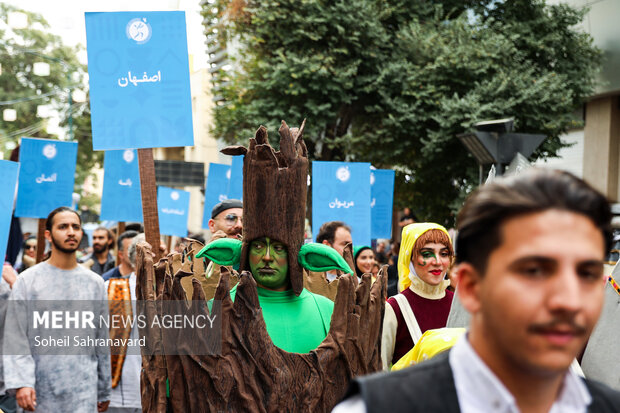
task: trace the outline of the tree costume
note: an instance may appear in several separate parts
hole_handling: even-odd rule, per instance
[[[247,148],[239,146],[225,148],[223,152],[230,155],[244,155],[244,241],[217,239],[197,253],[195,244],[191,244],[184,256],[171,254],[154,265],[146,243],[138,245],[138,298],[156,303],[163,300],[185,300],[186,295],[181,284],[182,277],[192,276],[192,303],[200,302],[204,312],[208,313],[202,283],[210,284],[210,279],[204,279],[204,264],[199,257],[205,256],[222,265],[240,264],[239,281],[234,290],[234,304],[229,287],[230,274],[223,268],[213,299],[221,302],[222,338],[221,354],[213,356],[143,356],[142,406],[145,411],[164,412],[166,374],[169,381],[172,407],[175,412],[230,411],[270,412],[293,411],[329,412],[344,394],[351,379],[380,369],[380,339],[386,289],[385,277],[381,274],[372,286],[370,276],[365,274],[359,286],[356,277],[345,276],[340,279],[327,334],[318,347],[303,353],[288,352],[273,344],[280,337],[291,337],[296,331],[275,331],[270,326],[277,315],[277,304],[267,303],[270,299],[284,299],[288,304],[308,300],[309,306],[325,310],[316,318],[326,327],[330,304],[327,299],[313,295],[303,289],[304,280],[303,269],[317,272],[333,269],[351,273],[349,265],[331,248],[317,244],[303,244],[308,162],[306,148],[302,138],[303,128],[292,130],[283,122],[280,131],[280,151],[276,151],[268,144],[266,128],[260,127]],[[258,239],[275,240],[286,245],[289,289],[283,293],[258,288],[250,270],[249,253],[252,242]],[[208,346],[210,337],[197,335],[192,340]],[[154,343],[162,337],[146,337]],[[279,322],[277,328],[285,328],[287,323]],[[191,344],[176,340],[180,347]],[[152,306],[149,311],[157,311],[157,306]],[[296,316],[289,313],[284,318]]]

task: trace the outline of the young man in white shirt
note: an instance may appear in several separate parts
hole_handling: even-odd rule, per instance
[[[82,223],[78,213],[67,207],[59,207],[51,212],[46,221],[45,237],[51,244],[51,254],[49,259],[31,267],[20,274],[13,286],[10,298],[16,304],[8,308],[5,328],[4,345],[10,339],[16,346],[24,343],[29,348],[16,350],[11,346],[3,353],[5,386],[8,392],[15,395],[18,405],[26,411],[49,412],[103,412],[108,408],[110,397],[110,378],[111,370],[109,353],[95,346],[59,346],[67,351],[61,354],[54,353],[52,345],[37,345],[36,328],[23,329],[18,319],[25,315],[14,312],[24,306],[19,304],[28,302],[33,306],[48,302],[64,302],[79,307],[79,303],[91,303],[97,320],[106,313],[101,310],[106,298],[103,280],[100,275],[79,265],[75,254],[83,236]],[[90,337],[97,340],[107,338],[107,327],[95,323],[94,336],[73,336],[78,337]]]
[[[516,177],[496,181],[480,188],[467,200],[457,219],[459,232],[456,245],[458,288],[461,303],[472,314],[468,332],[451,351],[410,369],[358,379],[350,391],[351,397],[335,408],[336,412],[425,412],[616,412],[620,411],[620,393],[598,383],[581,379],[568,368],[583,348],[600,315],[604,289],[603,260],[611,244],[611,213],[607,199],[583,181],[565,172],[545,170],[532,170]]]

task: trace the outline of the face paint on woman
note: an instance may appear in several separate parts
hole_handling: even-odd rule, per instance
[[[451,262],[451,257],[449,249],[444,244],[434,243],[426,243],[418,252],[417,257],[412,257],[412,261],[418,277],[430,285],[438,285],[443,280]]]

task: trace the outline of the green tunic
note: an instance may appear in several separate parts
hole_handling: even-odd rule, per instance
[[[297,353],[307,353],[317,348],[327,335],[329,328],[334,305],[332,301],[323,296],[311,293],[304,288],[299,296],[295,295],[291,289],[283,292],[269,290],[257,287],[258,295],[268,333],[274,344],[285,351]],[[231,288],[231,297],[234,302],[237,286]]]

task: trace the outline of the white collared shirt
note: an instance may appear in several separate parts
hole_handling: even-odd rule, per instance
[[[519,413],[519,409],[513,396],[503,384],[482,360],[473,349],[464,335],[455,345],[449,355],[449,361],[453,374],[458,399],[461,413],[495,412],[500,413]],[[562,383],[560,394],[554,402],[549,413],[583,413],[587,411],[587,406],[591,403],[592,399],[584,383],[578,375],[572,371],[568,370]]]
[[[463,336],[452,349],[449,355],[449,362],[453,374],[457,396],[461,413],[520,413],[514,398],[502,383],[476,353],[468,342],[467,337]],[[559,396],[552,405],[549,413],[585,413],[592,399],[585,384],[576,372],[570,368],[565,375]],[[358,394],[345,400],[336,406],[331,413],[366,413],[367,409],[361,395]]]

